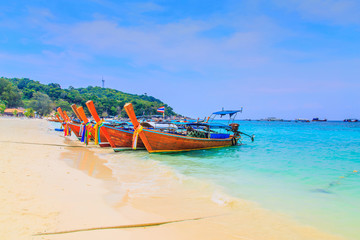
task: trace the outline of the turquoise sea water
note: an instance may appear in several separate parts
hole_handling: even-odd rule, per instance
[[[179,174],[206,181],[218,188],[227,195],[256,202],[262,207],[290,217],[301,223],[315,227],[326,232],[343,236],[347,239],[360,239],[360,123],[330,122],[312,122],[308,123],[282,122],[239,121],[241,131],[251,134],[255,134],[255,142],[251,142],[249,138],[244,135],[243,140],[244,145],[224,148],[167,154],[149,154],[145,151],[129,151],[118,153],[98,148],[98,153],[109,162],[107,166],[112,170],[114,178],[125,174],[132,176],[132,171],[144,172],[147,177],[127,177],[118,180],[116,189],[126,186],[144,194],[148,191],[153,191],[156,184],[157,179],[162,177],[156,172],[160,165],[169,167]]]
[[[213,183],[222,188],[225,193],[234,197],[251,200],[258,203],[263,207],[289,216],[299,222],[313,226],[330,233],[338,234],[344,236],[348,239],[360,239],[359,231],[360,227],[360,123],[330,122],[310,122],[312,123],[240,121],[240,129],[245,132],[257,135],[253,144],[245,135],[242,140],[245,145],[225,148],[169,154],[136,154],[141,158],[154,160],[171,167],[182,174],[202,179]]]

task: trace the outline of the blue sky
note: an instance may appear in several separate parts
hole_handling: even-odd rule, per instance
[[[185,115],[203,117],[221,108],[232,109],[245,108],[241,118],[255,118],[276,117],[289,119],[318,117],[331,119],[360,118],[360,0],[295,0],[179,1],[112,1],[108,0],[19,1],[0,1],[0,75],[7,77],[27,77],[44,83],[57,82],[63,87],[85,87],[89,85],[101,85],[101,78],[104,77],[106,86],[130,93],[152,95],[168,103],[177,112]]]

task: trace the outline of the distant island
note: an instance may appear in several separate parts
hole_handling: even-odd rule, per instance
[[[85,106],[86,101],[93,100],[100,115],[104,117],[113,116],[125,117],[126,113],[123,109],[124,104],[128,102],[132,103],[137,115],[152,115],[157,114],[157,108],[165,106],[167,116],[178,116],[169,105],[154,97],[144,94],[140,95],[125,93],[115,89],[89,86],[85,88],[75,88],[71,86],[66,89],[61,88],[60,84],[56,83],[45,84],[26,78],[12,78],[0,77],[0,115],[7,108],[13,108],[22,107],[29,110],[30,112],[34,111],[43,116],[49,115],[56,107],[60,107],[72,115],[71,104],[75,103],[79,106]],[[83,109],[87,112],[87,107]]]

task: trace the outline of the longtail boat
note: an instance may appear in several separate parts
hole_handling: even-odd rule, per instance
[[[81,132],[80,134],[81,127],[81,123],[75,122],[76,121],[72,121],[68,123],[68,124],[72,131],[76,136],[80,141],[81,139]],[[76,105],[74,103],[72,106],[71,104],[72,109],[79,120],[81,119],[76,109]],[[64,114],[66,115],[66,113],[64,110]]]
[[[141,126],[136,117],[133,107],[131,103],[127,103],[124,107],[133,125],[134,125],[135,135],[140,137],[149,153],[164,152],[188,151],[224,147],[237,145],[240,140],[242,132],[238,131],[239,124],[233,123],[230,125],[221,125],[226,131],[234,133],[232,135],[228,134],[217,133],[211,130],[211,124],[205,123],[190,123],[185,125],[186,131],[169,131],[167,132],[159,130],[150,129],[146,129]],[[241,110],[234,111],[224,111],[213,113],[216,115],[225,115],[229,113],[230,117],[241,111]]]
[[[58,122],[62,123],[63,121],[64,120],[60,119],[61,118],[57,115],[56,114],[57,122]]]
[[[64,116],[68,122],[71,122],[72,121],[69,116],[68,116],[66,111],[64,110],[63,112]]]
[[[63,122],[60,118],[59,120],[59,116],[57,115],[54,117],[50,117],[52,118],[46,119],[50,122],[57,122],[62,123]]]
[[[85,142],[87,145],[89,140],[95,141],[95,145],[96,144],[98,143],[96,138],[94,137],[97,135],[95,129],[93,125],[86,116],[86,115],[82,106],[78,107],[77,106],[77,111],[82,122],[80,132],[81,130],[81,141]],[[105,144],[100,145],[100,147],[107,147],[109,146],[107,142],[103,143]]]
[[[71,120],[68,115],[66,111],[63,111],[64,116],[66,120],[66,123],[71,130],[76,136],[80,141],[81,137],[81,131],[80,133],[81,127],[81,123],[74,120],[75,119]],[[79,116],[75,113],[78,118],[80,119]]]
[[[70,136],[71,134],[71,128],[69,124],[70,123],[70,119],[67,118],[67,114],[66,116],[60,107],[58,107],[57,110],[63,120],[62,124],[64,128],[64,136]]]
[[[91,130],[96,144],[99,144],[100,147],[113,147],[115,146],[113,142],[108,138],[106,131],[103,130],[105,129],[101,129],[101,125],[102,123],[95,110],[95,113],[91,111],[90,110],[88,106],[88,103],[86,103],[86,104],[88,108],[96,123]],[[83,109],[81,109],[82,111],[83,113]],[[86,120],[87,122],[89,121],[87,120]]]
[[[120,127],[113,126],[108,124],[102,124],[102,122],[100,118],[97,113],[94,103],[90,100],[91,101],[86,102],[86,104],[92,116],[97,123],[97,124],[101,124],[100,131],[105,136],[107,140],[111,145],[113,149],[115,152],[126,149],[137,148],[143,148],[145,147],[141,140],[139,141],[134,145],[133,144],[133,136],[134,132],[132,128]]]
[[[72,104],[71,107],[77,118],[81,121],[81,117],[77,109],[77,108],[76,104]]]
[[[62,132],[64,131],[63,127],[65,123],[64,124],[64,120],[62,120],[59,116],[59,114],[55,114],[55,115],[52,119],[48,119],[48,121],[53,122],[57,122],[61,124],[61,128],[56,128],[53,130]]]
[[[72,131],[76,136],[80,141],[82,138],[82,125],[81,123],[70,119],[66,112],[67,111],[61,111],[63,110],[59,107],[58,106],[57,110],[60,115],[63,119],[63,123],[62,124],[64,127],[64,136],[70,136]],[[81,119],[81,115],[76,111],[76,112],[74,111],[77,117],[80,119]],[[76,109],[76,105],[75,105],[71,107],[73,108],[73,111],[75,106]]]

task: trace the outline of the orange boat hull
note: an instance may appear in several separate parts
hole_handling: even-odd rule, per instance
[[[114,143],[115,147],[113,147],[114,151],[118,151],[123,149],[126,148],[132,148],[132,145],[133,133],[134,132],[121,129],[111,127],[107,126],[103,126],[103,128],[105,128],[109,136],[113,143]],[[138,138],[137,147],[139,148],[143,148],[145,147],[143,143],[140,138]]]
[[[69,126],[71,130],[76,136],[77,138],[81,138],[79,131],[80,133],[80,124],[70,123],[68,123]]]
[[[156,131],[156,130],[143,129],[142,132],[145,134],[140,135],[142,139],[145,144],[146,149],[151,153],[160,152],[167,152],[186,151],[206,149],[224,147],[231,146],[236,144],[236,140],[232,138],[221,139],[217,139],[199,138],[184,136]],[[145,136],[146,140],[143,139]]]

